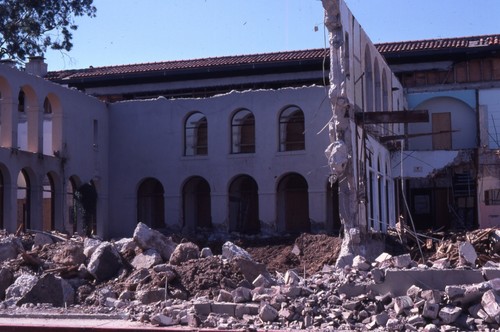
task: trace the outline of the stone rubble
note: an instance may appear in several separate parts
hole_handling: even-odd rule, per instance
[[[264,264],[255,261],[247,251],[231,242],[225,242],[221,249],[223,255],[216,255],[208,248],[200,248],[192,242],[175,243],[172,239],[139,223],[132,238],[111,242],[94,239],[69,239],[63,242],[36,234],[29,244],[11,236],[0,239],[0,298],[0,311],[14,312],[20,308],[38,309],[59,308],[91,313],[119,314],[126,318],[161,326],[184,326],[192,328],[293,330],[298,329],[325,330],[416,331],[467,331],[500,329],[500,267],[496,261],[486,262],[483,267],[476,268],[477,253],[471,242],[462,242],[456,247],[458,267],[449,270],[450,263],[444,256],[420,265],[412,260],[410,254],[394,255],[383,253],[371,261],[360,255],[352,257],[352,264],[340,269],[326,264],[321,271],[308,276],[294,269],[281,273],[270,273]],[[491,233],[491,247],[500,250],[497,230]],[[466,279],[467,283],[455,282]]]

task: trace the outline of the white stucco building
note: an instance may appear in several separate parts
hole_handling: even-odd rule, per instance
[[[328,95],[328,49],[309,50],[94,68],[45,74],[39,62],[32,62],[25,71],[0,64],[0,117],[1,225],[11,232],[18,227],[82,231],[82,212],[75,208],[75,191],[83,192],[94,232],[103,237],[130,236],[138,220],[158,229],[166,228],[191,233],[220,231],[247,233],[271,232],[279,234],[309,231],[335,231],[340,228],[337,186],[328,183],[330,172],[324,152],[329,143],[327,124],[332,116]],[[346,91],[354,107],[348,115],[352,119],[354,151],[351,157],[355,168],[356,186],[361,214],[359,225],[369,231],[383,231],[396,223],[396,196],[388,145],[380,143],[380,136],[404,134],[405,125],[398,123],[368,124],[358,121],[363,113],[402,111],[407,107],[403,88],[345,4],[341,1],[341,17],[343,24],[344,60],[348,71]]]

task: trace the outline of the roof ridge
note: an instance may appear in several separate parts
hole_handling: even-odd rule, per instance
[[[413,40],[397,41],[391,42],[375,43],[376,46],[402,44],[414,43],[423,42],[447,41],[470,40],[474,40],[484,38],[482,39],[489,38],[493,38],[497,37],[500,38],[500,32],[499,34],[477,35],[473,36],[451,37],[441,38],[421,39]]]

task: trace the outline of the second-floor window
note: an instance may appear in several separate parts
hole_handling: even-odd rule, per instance
[[[282,111],[279,121],[280,143],[280,151],[284,151],[305,150],[304,115],[302,110],[296,106],[290,106]]]
[[[208,155],[208,127],[207,120],[203,113],[197,112],[190,115],[187,119],[185,123],[185,141],[184,155],[188,156],[197,155]]]
[[[231,153],[255,153],[255,119],[253,114],[248,110],[244,109],[239,111],[233,116],[231,126],[231,138],[232,142]]]

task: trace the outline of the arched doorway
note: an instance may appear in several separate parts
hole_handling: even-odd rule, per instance
[[[210,187],[207,181],[201,177],[197,176],[189,179],[185,184],[183,188],[183,211],[184,227],[189,231],[193,231],[199,228],[211,228],[212,224],[211,217],[211,206]]]
[[[329,182],[327,183],[326,194],[327,220],[326,229],[328,233],[332,234],[339,234],[341,229],[341,224],[339,206],[338,183],[337,181],[332,184]]]
[[[42,186],[42,227],[44,231],[49,231],[55,229],[54,218],[54,182],[50,174],[46,174],[43,181]]]
[[[143,180],[138,189],[137,196],[137,221],[142,222],[154,229],[162,228],[165,226],[164,209],[164,189],[161,183],[157,179],[151,178]]]
[[[253,178],[247,175],[241,175],[232,182],[229,188],[229,230],[243,233],[252,234],[260,232],[259,210],[258,201],[258,188],[257,184]]]
[[[97,192],[93,181],[90,181],[79,186],[79,187],[76,193],[77,200],[82,210],[83,227],[83,231],[86,236],[89,236],[97,233]]]
[[[31,228],[30,219],[31,189],[29,177],[26,171],[24,169],[19,172],[17,180],[17,228],[24,230]]]
[[[282,178],[278,185],[278,223],[282,226],[284,231],[292,233],[306,232],[310,231],[309,209],[308,196],[308,187],[307,182],[301,175],[294,173],[286,175]]]
[[[67,211],[65,220],[67,220],[68,224],[64,226],[72,233],[83,233],[83,224],[82,211],[78,203],[76,192],[80,182],[76,176],[72,176],[66,184],[66,207]]]

